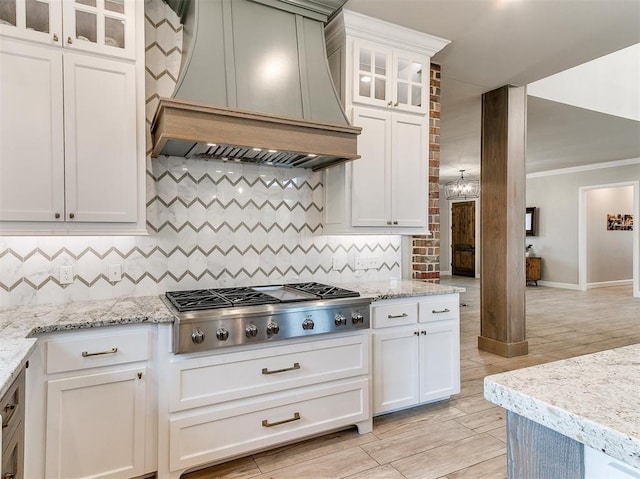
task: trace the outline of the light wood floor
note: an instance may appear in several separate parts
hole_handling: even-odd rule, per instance
[[[441,282],[466,287],[468,292],[461,294],[461,353],[462,383],[461,393],[449,400],[375,418],[373,433],[360,435],[353,429],[331,434],[246,457],[183,476],[184,479],[247,479],[337,479],[341,478],[358,479],[497,479],[506,478],[505,412],[483,399],[483,376],[640,342],[640,298],[633,299],[631,286],[595,289],[585,292],[531,286],[527,288],[527,334],[530,355],[508,359],[480,351],[476,348],[479,331],[479,281],[460,277],[445,277]]]

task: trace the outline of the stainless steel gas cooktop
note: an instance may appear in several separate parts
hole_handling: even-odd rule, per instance
[[[174,327],[173,348],[174,353],[185,353],[217,349],[223,347],[281,340],[318,334],[324,334],[368,328],[370,323],[369,308],[371,298],[362,298],[358,292],[314,282],[270,286],[218,288],[168,292],[161,298],[178,317]]]

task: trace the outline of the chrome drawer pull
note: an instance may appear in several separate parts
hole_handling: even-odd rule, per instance
[[[280,373],[295,370],[300,369],[300,365],[298,362],[294,362],[293,366],[288,368],[279,369],[270,371],[267,367],[262,369],[262,374],[265,375]]]
[[[299,420],[301,419],[300,413],[296,412],[295,411],[293,418],[286,419],[284,420],[271,423],[270,424],[268,420],[263,420],[262,422],[262,426],[265,427],[272,427]]]
[[[432,310],[432,312],[433,314],[446,313],[450,312],[450,310],[446,308],[442,310]]]
[[[99,355],[113,354],[117,352],[119,348],[115,347],[111,349],[110,350],[92,353],[85,351],[82,352],[82,357],[98,356]]]
[[[403,313],[399,315],[388,315],[388,319],[404,318],[408,316],[408,314],[407,313]]]

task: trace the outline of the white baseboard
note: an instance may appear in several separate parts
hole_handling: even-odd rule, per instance
[[[440,271],[440,275],[443,276],[451,276],[451,271]]]
[[[539,285],[548,287],[565,289],[576,290],[580,290],[579,285],[577,284],[565,283],[555,282],[545,281],[539,280],[538,283]]]
[[[587,289],[602,288],[618,286],[622,286],[633,285],[633,279],[627,280],[619,280],[602,282],[588,283],[587,285]]]

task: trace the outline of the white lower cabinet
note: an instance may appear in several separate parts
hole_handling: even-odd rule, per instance
[[[374,328],[373,333],[373,414],[380,414],[424,403],[445,399],[460,391],[459,316],[459,298],[456,294],[419,298],[381,301],[372,306]]]
[[[137,326],[129,325],[50,334],[39,337],[37,346],[29,360],[30,366],[27,370],[27,412],[26,421],[25,478],[69,479],[82,478],[126,479],[154,472],[157,466],[157,401],[152,362],[155,340],[155,326]]]
[[[370,432],[372,428],[370,401],[370,337],[368,331],[319,339],[290,340],[276,345],[268,344],[214,351],[207,354],[174,355],[168,349],[159,356],[159,369],[166,372],[160,378],[158,478],[176,478],[186,471],[299,439],[356,424],[360,433]],[[160,344],[170,345],[170,330],[162,326],[159,331]]]
[[[172,416],[169,421],[169,435],[170,470],[174,471],[221,460],[348,425],[367,421],[370,416],[368,400],[368,379],[362,378],[303,388],[290,392],[278,393],[241,402],[213,407]]]
[[[610,456],[604,453],[584,445],[584,458],[585,468],[584,479],[640,479],[640,469],[634,467]]]
[[[146,368],[140,367],[123,370],[54,380],[47,382],[46,457],[46,478],[129,478],[143,474],[146,418]]]

